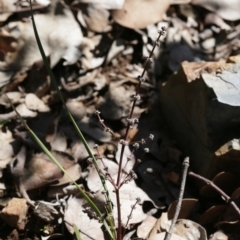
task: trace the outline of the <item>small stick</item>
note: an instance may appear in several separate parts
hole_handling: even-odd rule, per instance
[[[180,190],[179,197],[175,212],[170,228],[168,232],[166,232],[164,239],[165,240],[170,240],[174,228],[180,211],[181,209],[182,202],[185,186],[187,174],[188,169],[189,165],[189,157],[186,157],[183,162],[183,173],[182,177],[181,186]]]
[[[208,185],[209,185],[216,191],[221,195],[226,202],[231,204],[232,206],[236,211],[239,216],[240,216],[240,210],[236,204],[227,194],[211,181],[210,180],[203,177],[199,175],[192,172],[189,172],[188,175],[192,176],[198,179],[203,181],[204,182]]]

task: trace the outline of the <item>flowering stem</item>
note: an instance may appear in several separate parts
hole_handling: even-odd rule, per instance
[[[125,146],[128,145],[127,141],[132,124],[130,120],[127,125],[126,131],[122,142],[121,152],[120,157],[118,173],[117,180],[115,188],[116,193],[117,209],[118,219],[118,223],[117,240],[122,240],[122,231],[121,214],[120,195],[121,179],[122,168]],[[141,75],[139,76],[138,77],[139,82],[136,88],[136,91],[131,109],[128,119],[132,119],[135,106],[137,101],[140,100],[139,91],[140,91],[141,83],[145,81],[144,75],[147,70],[148,65],[153,62],[152,56],[155,49],[155,47],[160,45],[160,37],[164,35],[166,31],[166,27],[162,27],[162,29],[158,32],[159,34],[157,39],[154,44],[151,52],[144,65],[143,71]]]

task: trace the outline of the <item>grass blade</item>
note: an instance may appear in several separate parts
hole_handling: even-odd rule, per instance
[[[79,137],[83,143],[89,155],[93,160],[93,164],[94,163],[96,167],[98,167],[96,159],[91,150],[86,140],[83,135],[74,119],[68,109],[66,105],[62,95],[58,87],[57,82],[54,75],[52,71],[48,60],[46,56],[39,37],[34,17],[33,15],[32,6],[31,0],[30,1],[31,15],[34,33],[38,47],[42,57],[45,66],[53,84],[59,96],[64,108],[66,111]],[[99,176],[101,180],[104,189],[106,193],[108,204],[109,202],[109,208],[110,210],[109,215],[111,215],[112,211],[113,211],[109,192],[107,188],[104,176],[101,173]],[[112,219],[108,222],[110,223],[113,235],[117,236],[116,235],[114,224],[114,220]]]
[[[76,225],[74,223],[73,227],[77,240],[82,240],[79,229],[78,229]]]

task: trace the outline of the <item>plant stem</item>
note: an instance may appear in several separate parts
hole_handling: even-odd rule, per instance
[[[132,119],[134,110],[138,99],[137,97],[139,93],[141,85],[141,83],[145,81],[144,76],[149,64],[153,62],[152,58],[155,47],[160,45],[160,37],[164,35],[166,31],[167,30],[163,27],[159,32],[159,34],[157,39],[153,45],[153,47],[144,65],[142,74],[138,78],[139,82],[136,88],[135,96],[130,112],[128,119]],[[117,209],[118,219],[118,223],[117,240],[122,240],[122,234],[121,215],[120,195],[121,180],[123,159],[125,147],[127,145],[123,144],[122,144],[118,171],[117,180],[115,188],[116,194]],[[126,142],[128,138],[130,130],[131,125],[132,124],[128,123],[125,134],[123,140]]]
[[[170,240],[174,228],[180,211],[181,209],[182,201],[185,188],[185,187],[187,172],[189,165],[189,159],[188,157],[184,159],[183,164],[183,171],[181,185],[179,196],[179,197],[175,212],[170,228],[168,232],[166,232],[164,240]]]

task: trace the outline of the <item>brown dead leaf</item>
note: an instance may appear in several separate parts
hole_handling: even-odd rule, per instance
[[[63,177],[58,179],[56,184],[51,184],[51,186],[60,186],[64,184],[69,183],[70,181],[68,176],[72,176],[70,177],[75,181],[77,181],[81,176],[81,166],[78,164],[73,164],[75,165],[71,166],[70,167],[66,169],[66,171],[68,175],[64,174]]]
[[[239,214],[236,210],[232,205],[228,205],[225,212],[223,213],[223,217],[224,221],[233,222],[239,220]],[[239,197],[240,188],[238,188],[232,193],[231,198],[231,200],[235,203],[237,207],[240,207],[240,195]]]
[[[181,207],[179,214],[178,219],[185,219],[189,218],[189,217],[198,201],[197,199],[183,199]],[[176,209],[176,208],[178,201],[174,201],[169,207],[168,210],[168,217],[170,220],[173,219]]]
[[[213,178],[212,182],[216,185],[223,191],[227,194],[231,194],[238,186],[238,184],[236,176],[230,173],[226,172],[221,172]],[[201,189],[200,193],[204,196],[208,198],[215,197],[220,197],[219,193],[210,186],[208,184]]]
[[[201,225],[205,225],[211,223],[216,223],[217,220],[224,211],[226,210],[227,206],[225,205],[216,205],[218,206],[213,206],[210,208],[200,216],[199,222]]]
[[[233,200],[240,198],[240,188],[238,188],[232,193],[231,198]]]
[[[147,0],[149,1],[143,0],[125,0],[125,2],[123,8],[119,10],[113,10],[112,12],[112,16],[115,21],[121,25],[122,25],[129,28],[137,29],[145,28],[148,26],[147,25],[155,23],[161,20],[162,20],[163,15],[166,11],[170,5],[170,1],[168,0]]]
[[[31,156],[26,161],[26,151],[23,147],[15,159],[11,162],[10,166],[13,177],[17,180],[21,193],[25,198],[24,193],[26,191],[38,188],[47,184],[52,183],[57,180],[61,178],[63,175],[62,171],[58,168],[56,164],[50,160],[48,156],[45,153],[35,154]],[[74,160],[68,155],[64,153],[58,152],[54,151],[56,152],[52,152],[53,155],[63,167],[65,169],[69,168],[75,164]]]

